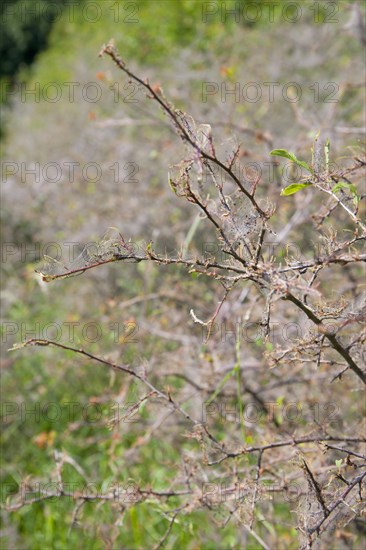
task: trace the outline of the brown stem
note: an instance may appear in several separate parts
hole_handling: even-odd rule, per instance
[[[162,108],[169,116],[177,127],[178,127],[185,140],[205,159],[214,163],[230,176],[243,193],[250,201],[261,216],[266,220],[268,217],[264,211],[260,207],[254,198],[252,194],[247,191],[239,179],[232,170],[232,169],[222,162],[215,156],[209,154],[193,140],[176,115],[170,105],[166,103],[159,93],[154,90],[147,81],[143,80],[128,69],[119,54],[113,43],[110,43],[103,47],[100,53],[100,57],[105,53],[110,56],[115,63],[122,71],[148,91],[151,96]]]
[[[366,374],[355,362],[351,356],[348,350],[344,348],[334,334],[328,333],[330,332],[325,332],[324,335],[330,342],[335,350],[345,359],[351,369],[362,381],[366,386]],[[291,301],[293,303],[306,314],[309,319],[310,319],[318,326],[322,324],[322,321],[314,314],[312,310],[292,294],[288,294],[284,299]]]

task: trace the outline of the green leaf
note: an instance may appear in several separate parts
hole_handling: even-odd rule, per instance
[[[354,198],[353,199],[355,206],[357,206],[361,198],[358,194],[356,186],[354,184],[350,184],[345,182],[339,182],[332,188],[332,192],[335,193],[339,190],[342,189],[347,189],[350,191]]]
[[[168,181],[170,188],[171,188],[175,195],[177,195],[176,183],[170,178],[170,174],[168,172]]]
[[[302,189],[310,186],[312,184],[310,183],[294,183],[296,184],[291,184],[285,188],[281,191],[281,196],[288,196],[296,193]]]
[[[332,188],[332,192],[334,193],[341,189],[348,189],[352,194],[358,196],[357,189],[354,184],[350,184],[345,182],[339,182]]]
[[[312,172],[312,170],[309,166],[305,161],[301,161],[292,153],[284,149],[276,149],[269,153],[273,156],[278,156],[286,158],[292,161],[299,166],[300,166],[306,169],[307,171]]]

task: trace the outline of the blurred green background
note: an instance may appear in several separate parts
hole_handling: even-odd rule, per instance
[[[126,403],[138,400],[145,392],[132,381],[114,375],[102,367],[58,350],[25,349],[7,354],[7,348],[29,336],[52,338],[52,322],[62,327],[61,341],[67,340],[66,323],[75,323],[75,345],[135,367],[145,363],[151,376],[179,391],[182,381],[169,373],[181,369],[184,363],[210,365],[196,328],[191,323],[187,329],[199,343],[187,349],[182,364],[172,362],[172,352],[183,351],[181,342],[158,336],[151,327],[177,335],[188,318],[189,307],[199,307],[208,314],[220,295],[215,285],[187,277],[182,269],[130,264],[107,266],[78,278],[43,285],[34,272],[50,242],[67,254],[67,243],[74,243],[79,253],[85,243],[98,241],[109,227],[117,227],[123,235],[139,243],[153,239],[164,250],[180,249],[197,215],[170,193],[166,184],[169,164],[182,157],[182,149],[160,113],[138,92],[136,104],[127,101],[128,84],[108,59],[97,57],[102,45],[113,37],[125,62],[162,88],[175,105],[214,127],[222,153],[235,142],[234,133],[244,142],[248,160],[261,162],[273,147],[287,147],[308,159],[312,139],[318,130],[329,136],[336,156],[347,146],[359,147],[360,135],[345,133],[338,129],[359,127],[362,119],[362,90],[363,57],[354,2],[337,2],[337,15],[332,17],[328,2],[304,2],[285,9],[288,2],[267,3],[238,1],[217,2],[158,0],[72,2],[17,0],[1,4],[3,31],[0,46],[0,66],[3,115],[2,145],[3,177],[2,236],[4,245],[2,337],[3,357],[2,395],[3,403],[2,464],[3,503],[29,476],[41,483],[55,478],[55,449],[73,458],[79,469],[70,461],[63,469],[68,482],[96,482],[101,487],[132,482],[159,490],[168,489],[184,456],[191,457],[199,445],[168,424],[161,433],[153,430],[145,445],[141,441],[157,416],[159,407],[140,410],[138,423],[122,423],[110,429],[109,422],[116,399]],[[151,548],[160,540],[169,525],[166,512],[179,504],[173,499],[164,503],[151,500],[129,508],[119,523],[120,507],[93,503],[84,505],[82,521],[70,531],[74,504],[67,498],[25,506],[12,514],[2,510],[2,548],[135,548]],[[240,532],[233,521],[220,530],[204,508],[179,517],[166,546],[175,549],[260,548],[256,539]],[[288,82],[299,82],[304,94],[298,105],[280,100],[253,103],[224,100],[219,94],[202,101],[202,82],[224,82],[228,85],[252,82],[279,82],[279,89]],[[272,503],[277,522],[261,522],[260,532],[271,538],[273,548],[298,548],[289,503]],[[24,171],[48,163],[78,163],[74,182],[65,175],[55,183]],[[56,421],[41,412],[44,406],[77,402],[79,407],[71,422],[66,408]],[[60,85],[63,94],[58,101],[46,101],[38,91],[51,83]],[[87,179],[80,168],[90,162],[98,162],[104,174],[97,182]],[[86,101],[80,91],[91,82],[97,84],[103,95],[97,102]],[[82,330],[87,323],[98,323],[103,336],[86,341]],[[102,413],[97,422],[81,412],[91,403],[97,403]],[[165,299],[128,303],[131,298],[158,293]],[[200,225],[193,248],[212,237]],[[325,101],[332,90],[325,87],[336,82],[337,104]],[[257,359],[262,355],[264,343],[251,344],[250,351]],[[131,323],[137,326],[137,343],[127,341]],[[131,161],[137,173],[137,183],[127,184]],[[75,100],[70,101],[64,83],[75,83]],[[122,174],[116,183],[112,166],[120,162]],[[320,100],[314,103],[314,83],[320,83]],[[273,182],[266,193],[279,192],[280,182]],[[120,328],[118,343],[111,327],[115,322]],[[121,93],[119,97],[111,87],[118,81]],[[238,13],[224,16],[223,6]],[[14,175],[8,163],[16,163],[18,170]],[[218,426],[218,438],[224,438],[224,429]],[[40,411],[39,417],[25,411]]]

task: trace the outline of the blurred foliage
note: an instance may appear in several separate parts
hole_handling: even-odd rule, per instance
[[[125,483],[130,479],[158,490],[167,489],[184,454],[198,449],[196,444],[174,432],[169,440],[152,436],[147,445],[139,446],[139,438],[144,436],[144,423],[124,423],[112,434],[107,424],[116,396],[123,394],[125,402],[140,397],[134,383],[84,359],[50,350],[40,351],[33,349],[6,355],[3,395],[5,401],[30,407],[25,420],[19,412],[5,420],[2,443],[2,483],[18,484],[29,475],[45,482],[54,472],[54,451],[59,448],[74,457],[84,470],[86,479]],[[65,7],[52,25],[52,18],[31,18],[24,21],[15,15],[7,20],[0,48],[0,66],[2,75],[30,83],[66,82],[77,78],[83,64],[106,68],[96,57],[100,47],[108,39],[114,37],[124,58],[163,72],[179,50],[191,48],[192,64],[202,67],[207,59],[229,57],[223,69],[227,78],[235,82],[244,62],[258,65],[261,60],[255,59],[257,47],[263,47],[271,55],[266,29],[269,21],[263,16],[256,23],[240,18],[240,24],[252,43],[235,55],[235,44],[225,53],[231,30],[235,27],[233,15],[223,21],[219,13],[204,22],[202,16],[203,0],[139,0],[133,3],[98,0],[103,17],[91,24],[81,2],[75,6],[72,19],[64,0],[50,2],[48,13],[58,4]],[[198,279],[182,280],[182,270],[170,268],[163,281],[158,267],[128,265],[105,267],[95,276],[89,275],[89,284],[77,279],[62,281],[45,290],[34,277],[34,263],[15,262],[5,265],[7,311],[5,320],[32,328],[39,319],[43,326],[52,323],[102,321],[104,325],[103,339],[86,347],[96,354],[116,354],[116,360],[135,365],[174,349],[177,344],[142,331],[137,344],[116,345],[108,324],[143,315],[150,319],[158,316],[167,330],[179,329],[180,318],[174,327],[169,317],[171,310],[188,306],[185,297],[190,296],[210,312],[208,305],[220,298],[209,284]],[[75,502],[58,499],[23,508],[4,520],[4,548],[75,548],[100,549],[108,547],[108,530],[115,517],[107,505],[85,504],[82,530],[77,526],[69,533]],[[231,521],[219,534],[216,524],[205,511],[198,510],[180,517],[169,538],[169,549],[202,549],[225,548],[240,549],[237,526]],[[119,527],[118,548],[149,548],[163,536],[169,524],[165,506],[147,502],[130,509]],[[46,190],[33,193],[33,216],[5,214],[4,229],[8,240],[30,244],[45,238],[40,221],[45,211],[52,225],[51,212],[62,211],[58,197],[45,200]],[[47,128],[48,118],[39,112],[23,122],[27,130],[46,134],[46,159],[58,158],[58,133],[63,133],[69,148],[61,151],[65,157],[78,146],[93,156],[93,142],[90,136],[81,145],[75,142],[82,132],[75,113],[75,127],[60,127],[53,118],[54,126]],[[43,414],[41,423],[31,412],[46,403],[71,403],[77,401],[84,408],[98,401],[104,414],[98,423],[78,412],[71,425],[66,413],[56,423]],[[281,549],[296,547],[296,534],[291,526],[291,505],[276,500],[271,504],[279,521],[269,527],[263,520],[261,530],[274,533],[273,540],[281,542]],[[174,302],[138,304],[125,311],[117,308],[116,303],[150,292],[158,292],[169,289],[182,299],[183,305]],[[70,205],[71,217],[85,219],[95,209],[103,207],[105,198],[96,199],[93,193],[84,211],[71,210],[77,195],[86,203],[87,193],[81,184],[74,192],[62,191],[62,204]],[[155,207],[154,215],[159,218],[166,208],[173,226],[185,220],[185,211],[172,202],[162,201],[158,190],[147,198]],[[328,79],[335,66],[348,67],[351,56],[358,53],[356,44],[350,41],[349,49],[327,63]],[[356,90],[350,89],[342,106],[353,124],[359,113]],[[191,355],[198,366],[200,354],[207,358],[207,369],[213,360],[203,347]],[[225,1],[227,10],[263,2]],[[238,105],[234,117],[244,119],[252,105]],[[182,386],[179,378],[170,375],[166,381],[173,390]],[[104,226],[110,213],[108,204],[96,223]],[[84,481],[70,466],[67,481]],[[69,226],[62,233],[55,221],[49,232],[60,230],[59,239],[68,236]],[[42,149],[38,144],[30,148],[29,158],[36,158]],[[263,342],[258,341],[251,353],[260,357]],[[250,536],[246,550],[261,548]],[[25,7],[36,4],[31,0],[13,0]],[[313,71],[313,66],[302,68],[299,62],[297,74]],[[273,2],[276,15],[286,2]],[[98,134],[95,140],[104,155],[102,140]],[[218,438],[224,437],[225,426],[218,427]],[[320,6],[320,24],[325,18],[324,6]],[[148,143],[154,135],[147,130],[144,137]],[[156,411],[148,409],[140,414],[153,416]],[[77,331],[76,346],[83,343]],[[32,135],[27,137],[27,143],[36,142]],[[27,68],[37,54],[36,65]],[[176,74],[176,87],[182,83]],[[152,184],[149,171],[145,179]],[[157,176],[157,188],[163,184]],[[133,14],[130,6],[139,8]],[[118,143],[119,133],[112,137]],[[274,145],[282,146],[282,139]],[[111,158],[116,158],[117,148]]]
[[[267,2],[264,10],[260,0],[229,0],[224,3],[189,0],[173,0],[168,3],[164,0],[137,0],[133,2],[126,0],[97,0],[91,3],[84,0],[57,0],[49,2],[45,0],[6,0],[1,6],[2,31],[0,41],[0,78],[10,77],[14,82],[18,69],[31,64],[37,54],[47,46],[50,31],[55,21],[57,26],[52,34],[50,46],[55,56],[64,54],[69,50],[75,55],[75,48],[103,43],[106,36],[120,34],[117,24],[127,30],[121,38],[122,50],[129,56],[132,52],[137,60],[145,60],[147,55],[150,63],[158,63],[172,48],[183,47],[194,41],[196,47],[204,49],[212,47],[212,39],[217,40],[223,37],[225,33],[237,23],[244,26],[265,26],[272,21],[287,3],[283,0],[276,2]],[[52,80],[58,77],[57,66],[50,63],[48,77]],[[286,12],[289,18],[293,17],[296,7],[289,5]],[[164,33],[156,33],[158,25],[164,25]],[[93,32],[89,32],[91,23]]]
[[[16,73],[22,65],[30,65],[33,61],[36,55],[46,47],[48,36],[53,24],[54,20],[61,16],[63,6],[69,0],[57,0],[50,2],[46,0],[5,0],[1,5],[0,10],[0,14],[2,26],[0,37],[0,78],[5,76],[15,78]]]

